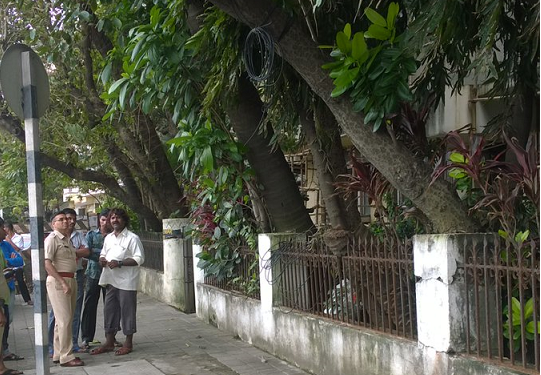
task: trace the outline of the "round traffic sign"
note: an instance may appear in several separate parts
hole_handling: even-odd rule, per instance
[[[36,117],[41,117],[45,112],[49,104],[49,83],[47,74],[43,65],[38,55],[29,47],[23,44],[14,44],[7,49],[4,54],[0,63],[0,82],[4,97],[10,107],[17,116],[24,120],[23,99],[22,59],[21,54],[28,51],[30,55],[30,69],[32,80],[32,85],[35,86],[35,96],[37,110]]]

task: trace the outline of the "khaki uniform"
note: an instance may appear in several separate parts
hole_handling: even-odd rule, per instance
[[[54,351],[53,360],[59,360],[62,365],[76,358],[73,353],[72,332],[72,324],[76,302],[77,290],[77,284],[74,277],[63,277],[71,289],[71,294],[64,294],[62,286],[54,277],[49,275],[46,281],[47,292],[55,315],[54,344]],[[70,273],[74,274],[76,271],[76,250],[72,245],[68,236],[65,236],[58,231],[54,231],[44,240],[45,258],[51,261],[58,273]]]

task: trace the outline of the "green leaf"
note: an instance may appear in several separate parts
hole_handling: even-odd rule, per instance
[[[453,163],[464,164],[467,162],[467,158],[463,155],[457,152],[452,152],[449,157],[449,160],[453,162]]]
[[[375,24],[374,24],[369,27],[369,28],[365,35],[366,38],[373,38],[379,40],[385,41],[390,39],[391,35],[391,31],[379,25]]]
[[[101,75],[100,77],[103,85],[105,85],[108,81],[111,75],[112,67],[112,63],[108,63],[104,68],[101,73]]]
[[[336,39],[337,45],[339,49],[343,54],[348,55],[351,49],[351,43],[349,39],[350,38],[346,36],[346,34],[342,32],[338,32],[336,36]]]
[[[536,325],[534,321],[531,321],[527,323],[526,327],[526,331],[530,333],[535,334],[536,333],[535,331]],[[539,324],[540,322],[538,320],[537,325],[537,332],[538,334],[540,332],[539,329]]]
[[[515,237],[515,241],[521,244],[527,240],[530,233],[529,230],[524,231],[526,232],[518,232]]]
[[[147,114],[151,111],[150,110],[154,93],[149,93],[144,97],[143,102],[142,108],[144,113]]]
[[[120,91],[119,98],[119,100],[120,108],[123,109],[125,108],[125,99],[127,91],[128,85],[129,87],[129,82],[125,82]]]
[[[530,298],[526,303],[524,307],[524,318],[526,319],[530,318],[530,317],[533,313],[534,304],[533,303],[533,298]]]
[[[143,45],[146,41],[146,38],[144,37],[140,39],[134,48],[131,55],[131,60],[134,61],[139,53],[140,50]]]
[[[150,13],[150,23],[153,28],[155,28],[158,24],[161,18],[160,13],[160,8],[156,5],[154,5],[151,10]]]
[[[459,180],[467,176],[467,174],[460,168],[454,168],[450,170],[448,175],[452,178],[458,180]]]
[[[386,27],[387,23],[383,16],[382,16],[374,10],[370,8],[366,8],[365,10],[365,14],[367,17],[373,24],[378,25],[382,27]]]
[[[341,86],[339,87],[335,87],[331,93],[331,97],[335,98],[341,95],[350,88],[346,86]]]
[[[513,315],[515,316],[520,315],[521,307],[521,305],[519,301],[516,297],[512,297],[512,305]]]
[[[413,100],[413,96],[408,86],[404,81],[398,80],[397,85],[397,93],[399,97],[402,101],[409,101]]]
[[[352,45],[352,55],[353,59],[357,60],[361,60],[361,59],[368,51],[366,42],[364,38],[364,33],[360,32],[356,32],[353,38]],[[366,59],[369,56],[366,56],[365,61]]]
[[[79,14],[79,18],[83,20],[88,22],[90,20],[90,16],[88,12],[86,11],[81,11]]]
[[[325,69],[334,69],[338,67],[343,65],[343,61],[336,61],[322,65],[322,68]]]
[[[350,69],[344,72],[334,80],[334,83],[337,88],[340,87],[344,87],[347,89],[353,85],[353,82],[357,76],[359,72],[359,68],[353,68],[355,69]]]
[[[399,12],[399,7],[398,3],[393,2],[389,5],[388,9],[387,18],[387,28],[390,30],[394,29],[395,25],[396,18]]]
[[[120,29],[122,27],[122,23],[118,18],[114,17],[112,20],[113,25],[116,29]]]
[[[363,111],[369,99],[369,97],[360,97],[353,105],[353,109],[355,112],[359,112]]]
[[[366,114],[364,118],[364,122],[367,124],[373,121],[377,118],[378,114],[379,113],[375,110],[371,110]]]
[[[214,168],[214,161],[211,147],[207,146],[203,151],[200,158],[200,161],[203,167],[206,171],[212,171]]]
[[[375,132],[379,130],[380,127],[383,122],[383,119],[381,118],[377,118],[374,123],[372,131],[375,133]]]
[[[346,23],[345,27],[344,25],[344,29],[343,31],[344,33],[347,37],[349,40],[351,37],[351,27],[350,23]]]
[[[114,82],[111,86],[108,91],[108,94],[112,94],[114,92],[126,81],[127,81],[127,78],[124,77]]]

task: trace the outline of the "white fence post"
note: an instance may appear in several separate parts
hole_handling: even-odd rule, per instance
[[[192,272],[193,268],[191,264],[193,260],[191,239],[186,239],[184,235],[184,229],[189,223],[189,219],[177,218],[163,220],[163,226],[164,276],[164,296],[168,299],[170,304],[178,308],[187,313],[194,312],[195,308],[194,299],[194,278]]]
[[[488,285],[478,286],[477,293],[483,294],[487,287],[488,306],[482,298],[478,306],[473,306],[474,285],[465,283],[464,254],[464,246],[472,246],[473,243],[482,244],[485,239],[493,239],[493,235],[479,234],[433,234],[429,235],[415,235],[414,240],[414,275],[420,278],[416,283],[416,296],[418,341],[422,344],[442,352],[466,352],[466,338],[468,334],[468,323],[467,318],[468,312],[470,317],[469,332],[471,350],[477,347],[479,341],[485,347],[487,339],[494,340],[496,332],[494,328],[490,333],[490,337],[479,337],[475,334],[477,326],[486,327],[487,311],[495,308],[495,296],[493,280],[489,280]],[[492,310],[490,326],[495,328],[495,314]],[[475,315],[475,308],[479,309],[479,321],[470,318]],[[466,303],[467,295],[471,303]]]

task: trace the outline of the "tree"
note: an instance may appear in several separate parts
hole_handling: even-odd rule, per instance
[[[449,184],[439,181],[429,188],[431,169],[421,161],[416,159],[406,148],[397,143],[393,143],[388,136],[374,132],[364,124],[363,115],[354,111],[350,103],[345,98],[330,98],[333,88],[332,81],[321,67],[330,61],[313,41],[301,22],[293,20],[281,9],[269,1],[241,1],[234,4],[220,0],[212,0],[211,2],[235,18],[251,27],[255,27],[264,24],[278,45],[281,56],[299,73],[312,89],[329,107],[342,129],[351,139],[354,145],[393,185],[413,202],[434,224],[437,231],[441,232],[468,231],[475,230],[477,226],[468,215],[466,209]]]
[[[113,44],[104,33],[98,31],[95,24],[89,27],[88,22],[92,14],[76,5],[73,9],[46,7],[28,17],[30,32],[19,36],[9,36],[19,41],[26,36],[41,54],[47,55],[49,64],[55,64],[49,69],[52,91],[52,108],[42,120],[45,138],[42,159],[43,164],[63,172],[74,179],[97,182],[112,196],[124,202],[146,221],[148,226],[155,230],[161,230],[161,223],[158,218],[167,217],[176,210],[182,215],[186,214],[182,190],[174,174],[152,120],[137,110],[124,114],[114,127],[101,121],[107,111],[107,105],[100,97],[100,82],[94,72],[103,62],[100,57],[105,58]],[[24,141],[24,134],[18,120],[4,111],[0,123],[3,129]],[[44,4],[32,4],[33,9],[10,7],[11,15],[15,21]],[[103,164],[105,154],[109,157],[111,164]]]

